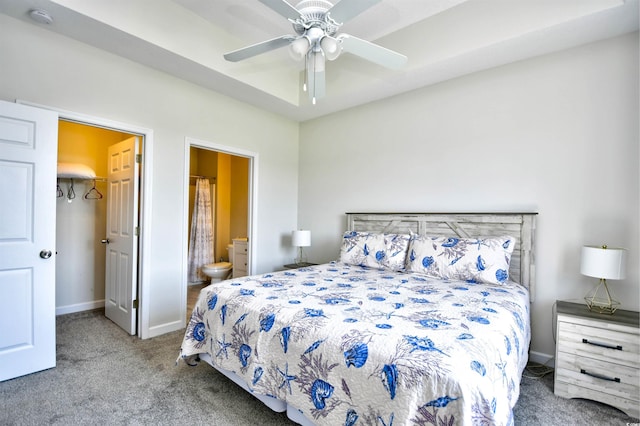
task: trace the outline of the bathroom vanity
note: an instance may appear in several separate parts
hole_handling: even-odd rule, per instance
[[[247,264],[247,251],[248,243],[246,238],[239,238],[237,239],[233,239],[233,278],[241,277],[248,275]]]

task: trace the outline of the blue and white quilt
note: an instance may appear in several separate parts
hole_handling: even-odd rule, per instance
[[[333,262],[325,265],[235,279],[213,284],[203,289],[190,319],[181,349],[181,357],[190,363],[198,354],[209,353],[214,365],[234,372],[243,378],[254,393],[275,397],[302,411],[307,418],[319,425],[445,425],[464,424],[513,425],[512,409],[518,398],[521,375],[527,361],[530,338],[529,294],[523,286],[510,282],[499,285],[433,279],[418,273],[397,272]]]

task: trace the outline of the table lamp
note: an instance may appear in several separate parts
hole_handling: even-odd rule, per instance
[[[581,260],[581,274],[588,276],[599,278],[599,283],[596,288],[585,296],[585,300],[590,310],[606,314],[613,314],[621,303],[612,298],[607,283],[607,279],[617,280],[625,278],[625,272],[626,250],[621,248],[609,248],[605,245],[601,246],[591,246],[587,245],[582,247]]]
[[[294,230],[292,233],[292,245],[299,248],[298,256],[295,260],[295,263],[298,265],[305,263],[306,259],[303,253],[303,247],[307,247],[310,246],[311,239],[311,235],[309,230]]]

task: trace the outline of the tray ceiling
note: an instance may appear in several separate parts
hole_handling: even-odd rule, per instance
[[[0,12],[122,56],[267,110],[301,121],[310,119],[486,69],[638,30],[638,0],[384,0],[343,25],[342,31],[402,53],[409,58],[407,66],[399,71],[391,71],[348,54],[326,64],[326,96],[313,106],[302,91],[303,64],[292,61],[284,48],[237,63],[226,62],[222,57],[224,53],[268,39],[292,33],[291,25],[281,16],[256,0],[105,0],[101,1],[71,0],[0,0]],[[29,18],[28,13],[32,8],[45,9],[54,20],[50,25],[40,24]]]

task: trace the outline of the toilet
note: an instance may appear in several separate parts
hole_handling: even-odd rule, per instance
[[[233,254],[233,244],[229,244],[227,247],[230,262],[220,262],[208,264],[202,267],[202,273],[211,278],[211,283],[219,282],[224,280],[228,278],[231,274],[232,270]]]

